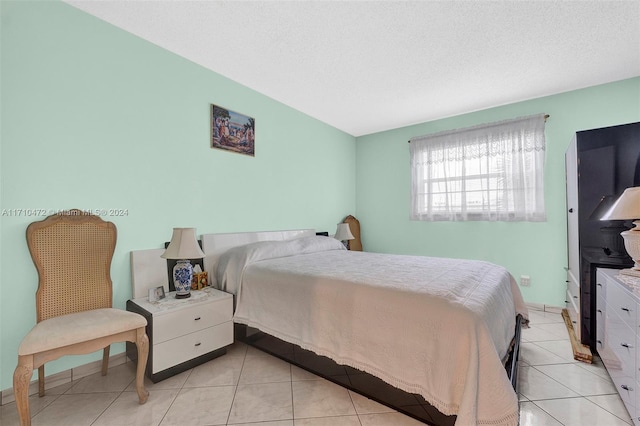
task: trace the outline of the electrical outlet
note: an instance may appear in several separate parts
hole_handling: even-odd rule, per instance
[[[523,286],[527,287],[530,286],[530,276],[525,275],[521,275],[520,280],[520,285]]]

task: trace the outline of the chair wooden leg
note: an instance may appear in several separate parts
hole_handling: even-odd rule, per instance
[[[45,367],[43,363],[38,369],[38,377],[39,393],[39,397],[43,397],[45,394],[45,373],[44,369]]]
[[[106,376],[107,374],[109,361],[110,347],[111,346],[106,346],[103,351],[102,370],[102,376]]]
[[[33,356],[19,356],[18,364],[14,372],[13,381],[13,387],[20,424],[22,426],[31,426],[31,420],[29,402],[29,384],[33,371]]]
[[[139,398],[139,403],[143,405],[147,401],[149,394],[144,385],[144,380],[149,348],[149,340],[144,327],[137,329],[136,338],[137,353],[138,357],[136,375],[136,388]]]

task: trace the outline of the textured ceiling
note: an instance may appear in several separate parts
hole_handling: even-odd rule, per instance
[[[632,77],[640,75],[640,1],[248,1],[64,0],[69,4],[348,133],[357,136]]]

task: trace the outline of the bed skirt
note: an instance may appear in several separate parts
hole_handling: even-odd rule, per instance
[[[440,426],[453,426],[456,420],[456,415],[447,416],[441,413],[420,395],[406,392],[392,386],[372,375],[348,366],[338,364],[329,358],[318,355],[311,351],[303,349],[296,345],[284,341],[251,327],[235,323],[235,339],[270,354],[317,375],[420,421],[426,424]],[[505,366],[506,372],[515,391],[517,391],[517,377],[522,318],[519,314],[516,318],[516,324],[513,342]]]

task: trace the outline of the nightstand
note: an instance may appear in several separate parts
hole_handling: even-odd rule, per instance
[[[233,344],[233,295],[212,288],[205,289],[191,292],[192,296],[186,299],[175,299],[175,292],[169,292],[164,299],[150,303],[147,297],[128,300],[126,306],[128,311],[139,313],[147,319],[146,332],[149,338],[149,354],[146,371],[148,377],[155,383],[217,357],[226,353],[226,346]],[[133,360],[137,358],[137,351],[135,345],[127,344],[127,356]]]

